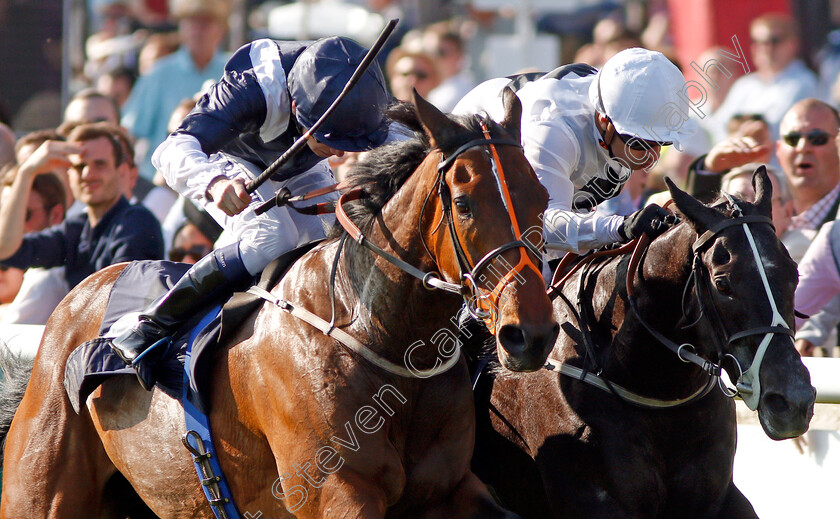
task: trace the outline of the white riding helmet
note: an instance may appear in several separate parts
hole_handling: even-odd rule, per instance
[[[590,100],[597,111],[611,119],[618,133],[634,136],[644,140],[672,143],[677,150],[682,151],[687,141],[696,131],[697,123],[689,117],[688,100],[684,93],[686,81],[678,68],[661,53],[640,48],[630,48],[620,52],[608,60],[597,74],[590,86],[589,93]]]

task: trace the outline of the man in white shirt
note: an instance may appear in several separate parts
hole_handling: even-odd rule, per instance
[[[655,236],[666,229],[657,224],[668,213],[652,204],[628,216],[600,214],[592,210],[598,203],[617,195],[633,171],[650,169],[659,158],[661,146],[673,144],[679,150],[696,129],[696,123],[688,117],[688,106],[681,94],[686,81],[677,68],[661,53],[632,47],[620,52],[606,62],[600,71],[581,64],[562,67],[519,88],[517,94],[523,104],[522,139],[526,155],[551,198],[544,214],[545,245],[551,258],[559,251],[581,252],[617,242],[626,242],[644,233]],[[497,120],[502,112],[500,93],[505,86],[519,86],[521,79],[498,78],[481,83],[459,102],[453,113],[480,113],[484,110]]]
[[[780,123],[784,114],[797,101],[818,95],[818,81],[816,75],[799,59],[800,43],[798,31],[795,20],[787,14],[771,13],[757,18],[750,24],[751,52],[755,71],[740,78],[734,83],[722,105],[708,120],[706,126],[712,133],[714,143],[726,139],[726,125],[735,114],[761,114],[770,126],[771,138],[778,138]]]

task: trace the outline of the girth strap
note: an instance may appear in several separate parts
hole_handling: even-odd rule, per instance
[[[191,331],[185,353],[183,390],[181,398],[184,411],[186,432],[182,437],[182,443],[191,454],[196,472],[204,494],[215,516],[219,519],[237,519],[241,517],[221,468],[215,448],[208,415],[196,406],[189,398],[191,364],[194,360],[192,346],[199,332],[218,314],[218,306],[205,315],[197,326]]]

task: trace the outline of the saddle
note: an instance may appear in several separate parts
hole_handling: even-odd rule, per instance
[[[120,333],[121,329],[136,322],[137,315],[170,289],[191,265],[166,261],[133,261],[124,269],[112,287],[98,337],[83,343],[72,352],[67,361],[64,384],[71,404],[77,413],[89,395],[108,378],[119,375],[137,376],[134,369],[125,365],[112,351],[109,345],[110,339]],[[187,340],[192,332],[195,337],[192,347],[192,362],[188,370],[189,384],[188,398],[200,411],[208,412],[207,390],[217,345],[224,344],[239,331],[243,323],[252,323],[249,317],[260,309],[265,302],[262,298],[245,292],[234,292],[222,305],[201,311],[188,321],[173,335],[171,344],[159,357],[155,366],[158,378],[157,387],[173,398],[180,400],[184,387],[184,363]],[[255,285],[269,291],[276,286],[293,263],[320,242],[316,241],[297,248],[282,255],[270,263],[259,276]],[[193,330],[202,320],[201,330]],[[208,319],[211,312],[216,314]]]

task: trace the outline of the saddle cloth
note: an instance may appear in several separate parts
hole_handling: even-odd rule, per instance
[[[136,376],[134,369],[125,365],[110,349],[110,339],[135,323],[139,314],[171,288],[189,268],[189,264],[144,260],[131,262],[122,272],[112,287],[98,337],[81,344],[69,356],[65,370],[64,386],[72,406],[77,413],[90,394],[109,377],[119,375]],[[208,413],[207,391],[215,344],[222,344],[238,330],[242,322],[261,307],[265,301],[257,296],[243,292],[235,292],[213,319],[198,333],[192,348],[193,361],[189,375],[190,390],[187,397],[202,412]],[[183,390],[185,348],[189,334],[207,313],[207,309],[202,309],[173,335],[173,342],[156,363],[157,387],[173,398],[180,400]],[[312,242],[282,255],[267,266],[256,284],[267,291],[277,285],[293,262],[314,247],[319,242]]]

